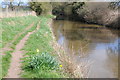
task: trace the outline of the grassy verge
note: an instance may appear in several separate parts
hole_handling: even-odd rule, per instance
[[[57,56],[53,55],[54,49],[53,50],[53,46],[50,45],[50,41],[51,43],[53,39],[52,37],[52,33],[49,26],[48,27],[47,23],[52,16],[50,16],[44,17],[43,16],[39,17],[40,19],[40,29],[38,31],[31,35],[23,49],[28,52],[24,55],[27,56],[22,59],[23,63],[22,61],[23,67],[22,65],[23,72],[21,73],[21,77],[28,78],[61,78],[61,77],[63,78],[64,76],[61,70],[62,70],[62,65],[60,65],[60,63],[57,58]]]
[[[39,49],[40,52],[52,52],[53,50],[52,46],[49,45],[49,43],[52,39],[51,35],[52,37],[51,32],[46,24],[47,20],[48,19],[44,17],[40,17],[41,21],[40,22],[40,29],[38,31],[31,35],[26,44],[24,48],[25,51],[27,51],[29,52],[25,54],[30,55],[32,55],[35,51],[36,53],[36,49]],[[32,45],[32,49],[31,47]]]
[[[15,45],[24,37],[27,33],[32,31],[36,29],[38,22],[39,24],[39,19],[37,17],[35,20],[33,19],[31,19],[35,21],[34,22],[34,23],[33,27],[26,31],[14,41],[11,47],[13,49],[15,49]]]
[[[8,69],[10,64],[10,60],[12,56],[11,55],[12,52],[14,51],[15,47],[16,44],[29,32],[34,31],[32,30],[36,29],[37,24],[39,20],[39,18],[34,16],[25,16],[27,17],[23,17],[11,18],[6,18],[2,20],[2,28],[4,26],[6,27],[2,29],[5,31],[2,32],[2,36],[3,40],[2,38],[2,43],[4,46],[6,42],[7,43],[13,39],[15,35],[21,32],[33,22],[34,22],[34,23],[33,27],[26,31],[13,42],[12,46],[9,46],[14,49],[10,51],[6,51],[4,56],[3,54],[2,57],[2,75],[0,75],[1,76],[3,77],[7,75]],[[13,24],[15,25],[7,24],[10,22],[15,22]],[[22,22],[20,21],[23,20]],[[9,30],[9,34],[8,32]]]
[[[34,16],[28,16],[24,17],[20,17],[8,18],[3,18],[0,23],[1,24],[2,32],[2,48],[8,43],[9,43],[13,40],[16,35],[16,34],[20,33],[34,21],[36,21],[37,18]]]
[[[78,74],[82,75],[80,74],[82,73],[78,73],[80,69],[75,73],[76,67],[74,63],[74,66],[72,60],[67,60],[69,59],[68,55],[64,55],[62,49],[55,47],[57,46],[52,46],[52,45],[57,42],[54,42],[52,33],[49,26],[48,25],[48,21],[53,17],[51,16],[45,16],[35,17],[29,16],[31,17],[30,21],[33,22],[34,20],[34,27],[33,27],[27,31],[23,32],[25,33],[23,34],[17,38],[11,47],[13,48],[13,50],[5,52],[7,54],[2,56],[2,77],[6,76],[10,64],[11,54],[14,51],[15,47],[16,44],[29,32],[33,31],[36,27],[39,20],[40,20],[40,25],[39,23],[40,29],[30,36],[28,40],[23,49],[24,50],[27,52],[22,59],[22,67],[23,71],[21,73],[21,77],[26,78],[62,78],[70,76],[71,78],[71,75],[78,76],[79,76]],[[18,30],[15,30],[9,33],[10,34],[14,37],[16,35],[12,35],[12,33],[14,33]],[[9,29],[13,28],[14,27],[9,27]],[[7,36],[3,38],[7,38],[9,36]],[[63,69],[65,73],[63,75]],[[2,42],[7,42],[7,40]],[[29,25],[27,22],[26,25]],[[21,31],[23,30],[21,29],[20,29]],[[17,29],[16,27],[15,29]],[[71,66],[73,65],[73,67]]]
[[[11,53],[14,51],[8,51],[4,53],[6,53],[6,54],[2,56],[2,76],[1,74],[2,77],[6,76],[6,75],[8,71],[8,69],[10,65],[10,60],[12,56],[11,57]]]

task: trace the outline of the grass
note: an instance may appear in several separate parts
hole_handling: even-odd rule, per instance
[[[54,16],[50,16],[46,16],[34,17],[30,16],[30,21],[33,22],[34,20],[35,24],[34,25],[35,27],[33,27],[27,31],[23,34],[17,39],[15,41],[11,47],[14,49],[15,49],[15,45],[30,31],[33,31],[36,27],[38,22],[40,19],[40,25],[39,23],[40,29],[38,30],[33,34],[31,34],[29,38],[25,44],[25,45],[22,50],[23,50],[27,53],[24,54],[24,58],[20,59],[22,60],[22,68],[21,77],[24,78],[58,78],[73,77],[81,77],[81,73],[79,73],[81,69],[79,68],[79,64],[77,67],[76,63],[75,65],[73,59],[69,59],[68,55],[65,54],[61,48],[56,49],[58,48],[56,46],[52,46],[52,45],[57,42],[54,42],[52,33],[49,26],[48,25],[48,21]],[[4,38],[5,41],[3,41],[4,45],[13,39],[10,38],[13,37],[20,32],[18,31],[21,30],[21,31],[26,28],[25,27],[21,29],[6,26],[10,28],[6,29],[8,28],[2,29],[5,30],[11,31],[9,34],[5,31]],[[14,51],[10,51],[6,52],[6,55],[3,55],[2,60],[3,61],[2,68],[3,68],[2,77],[6,76],[6,75],[8,71],[9,66],[11,57],[11,53]],[[14,19],[10,21],[17,21],[15,25],[18,24],[19,20],[18,21],[13,18]],[[24,24],[27,25],[31,23],[29,22],[27,23]],[[12,37],[9,37],[8,40],[7,39],[8,35]],[[9,23],[9,19],[5,19],[8,20]],[[22,19],[20,18],[19,18],[20,20]],[[4,24],[6,23],[4,22],[3,22]],[[7,23],[6,24],[7,26]]]
[[[11,57],[11,53],[14,51],[8,51],[4,53],[6,54],[2,56],[2,76],[1,74],[2,77],[6,76],[6,75],[8,71],[8,69],[10,65],[10,60],[12,56]]]
[[[40,30],[39,30],[33,34],[31,35],[26,44],[24,48],[24,50],[29,51],[27,54],[32,54],[37,51],[35,50],[38,49],[39,49],[40,52],[52,52],[53,50],[52,46],[49,45],[50,40],[52,40],[51,34],[51,30],[50,32],[49,27],[48,29],[45,22],[48,20],[45,18],[41,18],[43,19],[39,22],[41,23],[40,26]]]
[[[22,48],[26,51],[28,51],[27,55],[30,55],[36,52],[36,49],[39,49],[40,52],[47,52],[51,53],[53,50],[52,46],[49,45],[49,43],[52,39],[51,31],[49,29],[46,24],[47,18],[41,17],[40,16],[41,22],[40,20],[41,25],[40,23],[40,29],[38,31],[31,35],[26,44],[24,48]],[[32,49],[31,47],[32,45]]]
[[[52,37],[52,33],[49,26],[47,24],[48,20],[53,16],[49,16],[45,17],[41,16],[39,17],[40,19],[40,29],[38,31],[31,35],[23,49],[24,50],[28,52],[24,55],[28,57],[26,57],[22,59],[23,61],[23,65],[22,67],[24,72],[21,73],[21,77],[28,78],[60,78],[65,76],[62,73],[61,69],[59,65],[60,64],[59,61],[56,63],[58,63],[57,65],[53,63],[58,60],[56,60],[53,58],[57,58],[57,56],[53,55],[54,49],[53,50],[53,46],[50,45],[50,41],[51,43],[53,39]],[[46,55],[43,53],[47,53],[47,55]],[[42,54],[44,54],[44,55],[43,57]],[[35,56],[36,55],[38,56]],[[51,66],[53,67],[50,67]],[[55,69],[56,68],[58,69]]]
[[[12,41],[16,35],[23,31],[23,30],[33,22],[34,22],[34,26],[30,29],[26,31],[22,34],[14,41],[10,47],[14,49],[13,50],[4,52],[6,53],[4,54],[6,55],[2,55],[2,75],[0,76],[5,77],[7,75],[8,69],[10,65],[10,59],[12,58],[11,54],[15,49],[15,45],[29,32],[30,32],[37,28],[36,27],[39,20],[40,20],[40,29],[38,31],[31,35],[24,47],[23,50],[27,51],[27,53],[25,55],[29,56],[30,59],[31,57],[31,61],[33,57],[30,56],[35,56],[34,57],[35,59],[36,57],[38,61],[35,63],[36,62],[32,62],[30,63],[36,64],[36,63],[40,62],[38,66],[36,66],[40,68],[34,69],[32,71],[31,67],[29,70],[28,68],[30,61],[26,59],[28,59],[27,57],[26,57],[22,59],[23,61],[23,65],[22,67],[24,72],[21,75],[21,77],[32,78],[59,78],[64,76],[61,73],[61,68],[59,66],[59,61],[57,61],[56,56],[52,54],[54,51],[53,47],[50,44],[50,43],[52,40],[52,33],[50,29],[47,24],[48,20],[49,19],[53,17],[49,15],[45,17],[42,16],[38,18],[39,17],[29,16],[23,17],[7,18],[3,18],[2,21],[2,39],[2,48],[8,43]],[[45,55],[40,58],[38,57],[42,56],[40,55],[45,53]],[[39,50],[39,53],[36,51]],[[42,61],[43,59],[45,61]],[[42,67],[41,65],[42,62]],[[47,51],[47,54],[46,53]],[[42,60],[41,59],[42,57]]]
[[[15,49],[15,45],[24,37],[27,33],[32,31],[36,29],[38,22],[39,19],[37,17],[36,20],[35,19],[33,27],[26,31],[21,35],[19,36],[21,37],[19,37],[14,41],[12,46],[10,47],[13,49]],[[33,18],[32,20],[34,20]]]
[[[2,32],[3,30],[2,35],[2,44],[3,46],[1,48],[8,43],[13,40],[16,35],[17,34],[21,32],[33,22],[34,22],[34,23],[33,27],[26,31],[22,34],[14,41],[10,47],[14,49],[10,51],[6,51],[4,56],[3,54],[2,57],[2,74],[1,76],[3,77],[7,75],[8,69],[10,64],[10,60],[12,56],[11,55],[12,52],[14,51],[15,47],[16,44],[29,32],[34,31],[32,30],[36,29],[37,24],[39,20],[39,18],[34,16],[28,16],[24,17],[20,17],[8,18],[3,18],[2,21]]]
[[[58,78],[62,77],[59,66],[59,62],[52,56],[48,53],[38,53],[37,55],[33,55],[29,57],[28,56],[25,60],[24,58],[24,63],[23,61],[24,65],[23,68],[24,72],[22,73],[22,77],[29,78]]]
[[[21,17],[7,18],[3,18],[0,23],[1,24],[2,32],[2,47],[0,48],[2,48],[8,43],[9,43],[13,40],[16,35],[17,34],[21,32],[34,21],[35,23],[37,19],[37,17],[31,16],[27,16],[25,17]]]
[[[59,74],[60,72],[53,71],[40,69],[41,70],[35,71],[29,71],[25,72],[21,75],[24,75],[21,77],[32,78],[60,78],[64,76],[60,76],[63,74]]]

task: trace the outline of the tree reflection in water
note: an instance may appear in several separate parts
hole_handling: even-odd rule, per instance
[[[118,47],[113,47],[115,48],[109,47],[107,49],[106,48],[108,57],[107,60],[108,58],[107,63],[109,70],[110,70],[115,73],[112,74],[116,76],[117,78],[118,76],[118,49],[119,51]]]

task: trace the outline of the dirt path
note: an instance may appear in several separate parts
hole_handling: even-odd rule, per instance
[[[34,23],[31,24],[22,31],[21,33],[17,34],[11,42],[5,45],[5,47],[0,50],[0,51],[2,54],[3,56],[4,54],[5,51],[8,51],[13,50],[9,47],[14,43],[12,42],[15,42],[18,37],[19,37],[27,31],[32,27],[33,27]]]
[[[10,67],[8,71],[8,74],[6,78],[19,78],[19,75],[21,71],[20,65],[21,67],[20,59],[22,58],[23,54],[23,52],[21,50],[24,46],[30,35],[37,31],[39,29],[39,25],[37,25],[37,27],[34,31],[30,32],[26,35],[25,35],[23,39],[21,40],[20,41],[16,46],[15,51],[11,54],[12,56]],[[38,24],[39,24],[39,23],[38,22]]]

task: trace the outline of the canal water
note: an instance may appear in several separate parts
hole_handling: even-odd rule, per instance
[[[52,23],[52,29],[56,39],[59,44],[65,49],[66,53],[70,54],[76,59],[78,64],[87,60],[90,64],[89,69],[89,73],[88,78],[117,78],[118,76],[118,46],[120,38],[119,33],[120,35],[120,31],[116,30],[111,30],[104,28],[106,27],[96,25],[80,23],[80,22],[69,21],[61,20],[53,20]]]

